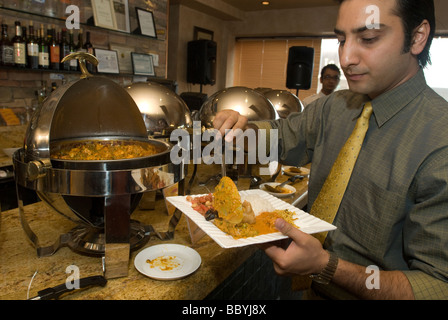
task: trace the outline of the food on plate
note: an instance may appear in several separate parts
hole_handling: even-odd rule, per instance
[[[213,195],[214,194],[210,193],[207,195],[194,197],[192,196],[187,196],[186,199],[187,201],[192,203],[192,208],[198,212],[205,216],[208,210],[213,209]]]
[[[153,155],[157,153],[156,147],[148,143],[132,141],[105,140],[107,141],[86,141],[67,144],[59,149],[57,148],[51,152],[51,157],[55,159],[68,160],[114,160],[144,157]]]
[[[263,212],[256,216],[254,223],[248,223],[242,222],[238,224],[233,224],[221,219],[215,219],[214,222],[217,227],[226,233],[230,235],[235,239],[251,237],[277,232],[279,231],[275,227],[275,222],[279,217],[290,223],[294,226],[294,213],[286,209],[287,210],[276,210],[268,212]]]
[[[307,175],[311,172],[310,171],[308,168],[302,167],[296,167],[290,166],[292,167],[285,167],[283,170],[284,173],[288,175],[297,175],[299,174],[303,175]]]
[[[232,179],[226,176],[224,176],[219,182],[215,189],[214,196],[214,208],[218,213],[220,218],[228,222],[233,224],[237,224],[241,222],[243,218],[244,213],[240,195],[238,190]]]
[[[201,213],[207,221],[212,221],[219,229],[237,239],[250,237],[277,232],[275,226],[275,222],[278,218],[282,218],[293,225],[295,220],[294,212],[287,210],[275,210],[272,206],[269,201],[253,195],[247,195],[242,198],[239,193],[233,181],[227,177],[223,177],[217,187],[215,193],[197,197],[187,196],[186,200],[192,203],[192,208]],[[236,215],[231,210],[238,210]],[[234,221],[235,216],[239,218]]]
[[[255,214],[253,210],[250,202],[245,200],[242,204],[243,208],[243,217],[242,222],[245,223],[254,224],[256,220]]]
[[[293,190],[284,187],[274,186],[270,186],[269,184],[265,184],[264,187],[265,190],[270,192],[282,194],[290,194],[294,192]]]
[[[169,271],[179,267],[180,263],[177,261],[177,257],[175,256],[161,256],[151,260],[147,258],[146,262],[150,265],[150,268],[158,268],[162,271]]]

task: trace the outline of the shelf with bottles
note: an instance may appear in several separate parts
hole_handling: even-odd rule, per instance
[[[127,25],[127,28],[123,26],[121,28],[113,29],[103,27],[95,25],[92,7],[91,0],[45,0],[17,0],[0,0],[0,12],[8,12],[13,15],[22,17],[28,20],[33,19],[32,17],[44,18],[46,20],[52,20],[56,24],[66,24],[66,21],[70,14],[66,12],[66,8],[70,5],[74,5],[78,7],[80,17],[79,22],[82,27],[87,28],[87,27],[102,30],[120,35],[139,37],[148,39],[148,35],[143,35],[139,33],[138,19],[127,6],[128,14],[120,14],[120,18],[116,17],[118,20],[123,19],[127,22],[120,22],[120,25]],[[160,36],[150,37],[153,40],[164,41],[166,37],[165,32],[166,28],[162,25],[156,28],[156,33]],[[128,0],[121,0],[117,2],[129,3]],[[168,22],[165,20],[163,24]]]
[[[90,31],[85,32],[85,37],[82,27],[77,33],[77,40],[76,45],[74,39],[75,31],[58,28],[54,25],[46,25],[42,24],[35,28],[33,20],[29,22],[28,27],[22,26],[20,21],[16,21],[13,36],[11,37],[9,32],[8,25],[1,24],[0,47],[0,70],[22,70],[27,71],[64,72],[79,73],[80,71],[77,60],[71,60],[64,63],[59,62],[70,53],[82,51],[95,55],[95,50],[90,39]],[[90,63],[87,63],[88,71],[93,74],[101,74],[109,76],[122,76],[129,77],[135,75],[127,70],[122,70],[118,73],[105,73],[97,72],[96,68]]]
[[[151,38],[144,36],[145,41],[140,37],[121,32],[116,32],[103,28],[81,25],[81,29],[68,29],[65,36],[70,38],[72,32],[75,43],[75,51],[86,50],[84,40],[90,33],[94,48],[115,50],[119,55],[120,72],[119,75],[128,76],[132,76],[130,52],[134,52],[148,54],[152,54],[155,62],[159,62],[158,57],[166,57],[167,43],[160,41],[154,43]],[[0,1],[0,21],[8,27],[7,32],[10,42],[15,35],[15,21],[20,21],[22,29],[22,36],[28,39],[30,34],[34,34],[35,39],[40,39],[43,33],[46,40],[49,34],[54,40],[53,27],[56,33],[56,38],[62,39],[62,31],[66,29],[65,20],[55,17],[50,17],[32,13],[27,13],[16,10],[1,7],[1,0]],[[67,70],[60,65],[54,69],[51,68],[51,47],[48,52],[48,60],[50,60],[50,68],[43,65],[38,66],[37,70],[49,70],[59,72],[75,72],[74,69]],[[166,61],[162,60],[160,65],[155,64],[156,70],[162,77],[166,72]],[[26,45],[27,54],[34,52],[34,58],[29,59],[36,59],[36,51],[39,47],[39,40],[29,49]],[[5,62],[0,51],[0,69],[6,64],[7,67],[14,67],[16,64],[9,61]],[[26,67],[20,66],[20,69],[31,70],[36,70],[35,65],[33,68],[32,61],[28,62]],[[63,48],[60,44],[59,48],[61,60],[65,54],[62,54]],[[34,31],[30,33],[29,26],[33,24]],[[80,36],[84,37],[82,41],[78,40]],[[37,61],[39,62],[39,51],[37,54]],[[19,11],[22,14],[14,14]],[[45,31],[41,31],[43,25]],[[91,47],[89,52],[93,53]],[[40,55],[45,54],[45,52],[41,52]]]
[[[40,24],[39,28],[34,28],[33,20],[29,22],[28,29],[21,25],[21,21],[15,21],[14,37],[10,37],[8,31],[8,25],[4,24],[1,25],[0,49],[0,66],[5,67],[14,67],[20,69],[62,71],[79,71],[76,59],[65,63],[60,63],[63,57],[73,52],[85,51],[93,54],[93,46],[90,40],[90,32],[86,32],[86,38],[85,42],[82,28],[78,32],[78,40],[76,45],[74,41],[74,34],[73,30],[62,29],[58,28],[54,25],[48,25]]]

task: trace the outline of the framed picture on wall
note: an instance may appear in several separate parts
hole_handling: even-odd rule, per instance
[[[135,51],[135,48],[126,46],[121,44],[115,44],[111,43],[109,46],[111,51],[112,50],[113,50],[117,52],[119,65],[120,73],[127,73],[132,74],[133,70],[131,56],[131,52]]]
[[[134,75],[155,76],[154,64],[153,63],[153,58],[151,55],[132,52],[131,54],[132,58],[133,70]]]
[[[206,29],[195,26],[194,29],[194,40],[213,40],[214,34],[214,32]]]
[[[115,16],[116,20],[117,30],[125,32],[130,33],[130,26],[129,11],[129,7],[128,0],[113,0],[113,4]]]
[[[96,56],[98,60],[97,71],[100,73],[104,73],[117,74],[121,71],[119,71],[118,58],[117,52],[112,50],[98,49],[96,47],[95,52],[95,56]]]
[[[115,14],[113,0],[91,0],[94,18],[95,26],[115,30],[117,30],[117,26]]]
[[[157,34],[156,29],[153,12],[139,8],[136,7],[136,11],[138,20],[139,28],[137,29],[137,33],[150,37],[155,38],[157,38]]]

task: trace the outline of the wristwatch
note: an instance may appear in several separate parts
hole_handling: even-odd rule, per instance
[[[333,252],[329,252],[330,256],[328,263],[324,269],[319,273],[310,275],[310,278],[317,283],[326,285],[330,283],[332,279],[337,268],[338,262],[338,256]]]

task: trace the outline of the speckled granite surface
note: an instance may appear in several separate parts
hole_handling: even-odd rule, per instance
[[[8,148],[19,148],[23,147],[24,140],[25,134],[27,127],[25,124],[20,126],[0,126],[0,167],[12,165],[12,161],[10,157],[4,153],[3,149]]]
[[[197,271],[184,279],[168,281],[153,280],[138,272],[133,265],[135,256],[141,249],[131,253],[128,277],[109,279],[106,287],[93,287],[65,295],[62,299],[154,299],[158,300],[171,299],[203,299],[258,249],[252,246],[233,249],[222,249],[207,235],[192,245],[185,216],[182,217],[176,229],[174,239],[165,242],[158,239],[151,239],[143,248],[161,243],[173,243],[186,245],[192,247],[201,255],[202,263]],[[35,250],[26,236],[20,222],[18,209],[1,212],[0,233],[0,299],[6,300],[15,299],[26,299],[28,290],[33,274],[38,271],[29,290],[29,297],[35,296],[39,290],[65,283],[68,276],[65,269],[71,265],[76,265],[80,272],[80,277],[84,277],[102,274],[101,258],[85,256],[75,253],[67,247],[61,248],[52,256],[38,258]],[[52,244],[60,235],[72,229],[76,224],[63,217],[49,208],[45,203],[41,202],[25,207],[25,214],[32,230],[36,233],[43,246]],[[167,231],[170,217],[167,213],[164,199],[159,196],[154,210],[138,210],[132,214],[132,218],[144,224],[151,225],[158,231]],[[213,186],[201,187],[196,183],[213,174],[212,167],[207,167],[205,171],[199,172],[193,185],[192,194],[206,193]],[[294,184],[301,193],[306,190],[307,180]],[[294,197],[287,200],[292,201]],[[219,171],[219,167],[214,169]]]

